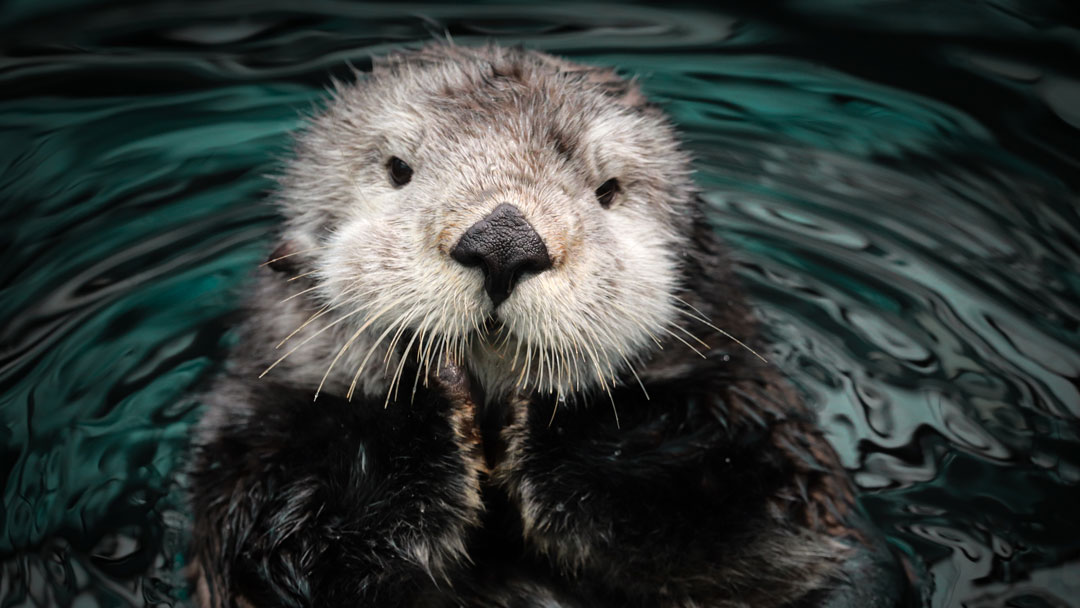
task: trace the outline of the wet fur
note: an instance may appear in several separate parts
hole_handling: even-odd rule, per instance
[[[755,346],[756,324],[693,193],[687,162],[663,116],[630,84],[606,70],[587,68],[537,53],[493,47],[474,49],[436,45],[385,60],[368,83],[339,88],[328,110],[303,134],[278,196],[287,216],[277,269],[261,269],[242,336],[225,374],[205,396],[208,409],[196,436],[191,477],[195,592],[202,606],[888,606],[897,600],[898,579],[890,555],[857,516],[851,486],[801,400],[771,367],[694,315]],[[493,130],[510,141],[501,153],[479,150],[441,123],[424,131],[426,139],[448,138],[440,154],[505,154],[525,159],[517,181],[476,175],[440,180],[451,198],[429,204],[452,208],[430,225],[401,229],[384,268],[350,247],[379,249],[371,239],[342,244],[343,224],[366,221],[355,208],[394,194],[389,190],[358,201],[357,192],[384,180],[385,155],[360,128],[358,111],[374,103],[411,108],[413,121],[427,111],[400,79],[410,79],[473,112],[526,117],[495,123]],[[515,197],[565,267],[529,279],[511,296],[503,323],[519,333],[565,331],[567,326],[521,326],[530,315],[573,315],[605,304],[613,317],[625,310],[641,310],[659,343],[613,320],[625,335],[597,335],[594,355],[529,386],[519,381],[524,368],[511,366],[476,330],[486,314],[478,277],[443,261],[444,247],[507,195]],[[394,346],[374,338],[396,326],[371,323],[376,332],[356,333],[370,310],[315,335],[336,317],[325,313],[294,339],[312,339],[260,380],[259,375],[283,354],[278,342],[315,313],[343,302],[344,285],[376,281],[422,299],[424,284],[451,283],[467,304],[442,313],[437,330],[460,340],[409,347],[420,328],[404,328]],[[585,206],[594,186],[619,171],[636,178],[622,203],[623,223],[648,222],[633,235],[644,250],[634,268],[572,266],[626,242],[586,214],[608,211]],[[572,303],[544,305],[568,278],[628,283],[595,299]],[[634,137],[613,130],[592,143],[581,140],[605,121],[629,123]],[[366,351],[378,362],[359,375],[350,401],[350,381]],[[355,347],[339,358],[341,372],[325,374],[333,358],[354,335]],[[536,105],[541,98],[572,107],[569,114]],[[454,315],[479,318],[454,327]],[[657,274],[639,289],[639,274]],[[596,151],[612,139],[617,150]],[[397,376],[399,393],[386,395]]]

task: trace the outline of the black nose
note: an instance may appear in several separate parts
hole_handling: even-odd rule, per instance
[[[550,268],[551,264],[545,243],[529,223],[518,208],[508,203],[501,203],[489,214],[468,229],[451,252],[451,257],[465,266],[480,266],[485,274],[485,289],[495,306],[499,305],[510,295],[516,282],[524,272],[540,272]]]

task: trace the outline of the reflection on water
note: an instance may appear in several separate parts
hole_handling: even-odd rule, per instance
[[[253,7],[243,2],[90,5],[86,0],[9,3],[0,18],[0,248],[0,319],[0,471],[4,492],[0,513],[0,606],[181,604],[185,516],[177,470],[196,407],[182,398],[217,366],[243,279],[264,253],[275,214],[261,199],[292,131],[329,81],[402,44],[448,34],[461,44],[495,38],[633,72],[680,124],[698,161],[698,176],[718,229],[733,246],[743,278],[775,341],[771,355],[817,406],[831,438],[863,490],[863,504],[897,547],[928,568],[927,602],[935,606],[1065,606],[1080,601],[1080,376],[1080,73],[1080,35],[1061,3],[994,1],[933,5],[902,2],[790,2],[785,11],[721,12],[571,4],[555,8],[362,5],[323,1]]]

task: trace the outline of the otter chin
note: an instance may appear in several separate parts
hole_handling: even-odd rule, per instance
[[[852,486],[802,399],[762,357],[756,322],[697,196],[689,158],[663,111],[616,72],[523,49],[434,44],[384,57],[351,84],[335,83],[326,105],[300,132],[272,197],[284,216],[270,260],[257,272],[237,344],[219,378],[201,397],[207,408],[194,437],[190,471],[193,587],[201,606],[895,606],[911,601],[902,568],[856,506]]]

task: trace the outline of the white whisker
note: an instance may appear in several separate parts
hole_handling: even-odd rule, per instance
[[[690,318],[694,319],[700,322],[734,342],[751,353],[763,362],[768,363],[767,359],[756,351],[729,333],[714,325],[710,322],[689,314],[684,311],[680,310]]]
[[[294,256],[321,250],[329,248],[329,246],[321,246],[293,252],[273,258],[262,263],[260,267],[267,266],[281,260]]]
[[[356,309],[346,314],[320,329],[300,343],[295,346],[272,364],[257,377],[263,378],[266,374],[297,350],[324,332],[330,329],[350,317],[365,310],[366,306],[361,306]]]
[[[344,353],[359,336],[362,332],[395,305],[398,303],[394,302],[386,306],[373,316],[368,318],[355,332],[338,352],[330,363],[319,384],[314,397],[316,400],[323,386],[333,367]],[[350,394],[349,398],[351,398],[351,386],[350,389]]]

